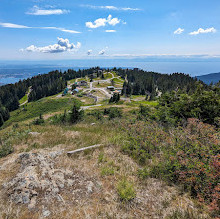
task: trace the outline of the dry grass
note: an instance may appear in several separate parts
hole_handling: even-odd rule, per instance
[[[143,181],[138,178],[137,172],[140,167],[135,161],[126,155],[122,154],[119,146],[112,144],[112,142],[117,142],[117,130],[114,129],[113,123],[109,122],[102,123],[97,122],[95,125],[91,125],[87,122],[83,122],[73,126],[56,126],[47,124],[43,126],[28,126],[31,131],[40,133],[36,135],[27,134],[24,138],[19,138],[12,142],[16,150],[14,154],[0,160],[0,166],[5,168],[0,168],[0,185],[15,175],[19,167],[15,161],[19,151],[25,150],[35,152],[43,152],[60,151],[62,150],[67,151],[96,144],[104,144],[103,148],[83,152],[73,156],[68,156],[64,153],[55,159],[56,169],[61,169],[70,170],[84,176],[84,179],[90,179],[96,183],[96,190],[89,195],[84,195],[74,199],[70,190],[61,192],[62,202],[49,202],[40,207],[38,211],[34,210],[30,213],[26,205],[17,205],[10,203],[8,198],[4,196],[4,191],[0,190],[0,198],[5,201],[0,203],[0,218],[16,218],[21,219],[34,218],[42,218],[42,214],[43,208],[52,212],[48,218],[68,218],[132,218],[170,218],[178,211],[186,212],[191,211],[196,215],[191,218],[202,218],[201,214],[204,210],[197,206],[194,201],[190,199],[188,195],[180,193],[179,189],[173,186],[170,186],[159,180],[149,178]],[[134,184],[136,196],[131,202],[121,202],[117,193],[117,184],[124,177]],[[113,169],[113,174],[102,174],[102,169],[107,167]],[[21,132],[25,130],[25,125],[18,128]],[[203,218],[208,218],[207,214]]]

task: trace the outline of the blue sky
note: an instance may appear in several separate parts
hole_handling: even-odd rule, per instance
[[[0,35],[1,39],[0,44],[0,59],[15,60],[76,59],[86,58],[90,59],[95,58],[116,58],[120,57],[124,58],[156,56],[195,56],[207,58],[207,57],[220,56],[220,1],[218,0],[153,0],[102,0],[61,0],[1,0],[0,11]]]

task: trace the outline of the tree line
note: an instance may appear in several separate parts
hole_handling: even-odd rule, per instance
[[[54,95],[62,91],[67,85],[67,81],[72,79],[79,78],[92,75],[95,72],[97,72],[97,75],[101,77],[102,75],[97,71],[101,69],[98,67],[94,67],[96,68],[91,68],[77,71],[70,69],[66,71],[62,72],[57,70],[49,72],[50,73],[35,76],[18,82],[14,84],[10,84],[2,86],[0,86],[0,126],[9,119],[9,112],[13,111],[19,108],[19,100],[25,95],[30,87],[30,93],[28,97],[28,102],[35,101],[48,96]]]
[[[5,121],[9,118],[8,113],[19,108],[19,100],[25,95],[30,87],[30,93],[28,97],[28,102],[35,101],[48,96],[54,95],[62,91],[67,85],[67,81],[73,79],[87,77],[92,78],[95,72],[97,77],[104,78],[103,73],[98,66],[93,68],[85,69],[76,71],[71,69],[63,72],[58,70],[49,72],[50,73],[35,76],[18,82],[14,84],[9,84],[4,86],[0,86],[0,117],[1,121]],[[161,74],[153,72],[148,72],[141,70],[134,69],[130,69],[112,68],[120,76],[126,80],[123,86],[122,94],[128,95],[135,94],[149,95],[151,98],[155,96],[159,89],[162,92],[168,92],[173,90],[179,88],[188,92],[195,90],[195,85],[196,79],[192,78],[188,75],[177,73],[169,75],[167,74]],[[106,71],[110,71],[110,69],[106,69]]]
[[[135,69],[123,69],[119,68],[121,69],[115,69],[116,72],[117,70],[118,75],[125,79],[123,86],[122,94],[127,96],[134,95],[145,95],[151,99],[158,95],[158,92],[169,92],[173,90],[179,89],[183,90],[187,93],[193,92],[196,88],[196,83],[197,79],[193,78],[186,74],[180,73],[167,74],[163,74]]]

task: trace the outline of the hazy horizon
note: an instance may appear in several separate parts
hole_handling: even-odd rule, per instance
[[[77,70],[80,68],[88,68],[97,66],[105,68],[121,67],[124,68],[134,68],[136,67],[148,71],[152,71],[160,73],[172,73],[179,72],[191,75],[192,77],[204,75],[212,73],[218,73],[220,69],[220,62],[216,61],[182,61],[170,61],[166,60],[162,61],[150,61],[134,59],[133,60],[129,59],[112,60],[108,59],[109,60],[98,59],[100,60],[75,60],[37,61],[0,61],[0,83],[5,84],[10,83],[14,83],[20,80],[40,74],[48,73],[49,71],[56,70],[62,70],[73,69]]]

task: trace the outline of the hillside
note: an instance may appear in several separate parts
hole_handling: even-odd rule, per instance
[[[207,84],[214,83],[216,83],[220,81],[220,73],[213,73],[209,74],[200,76],[197,76],[197,78]]]
[[[130,77],[126,77],[113,71],[102,71],[101,75],[78,77],[67,81],[65,89],[60,93],[45,97],[35,101],[26,102],[31,89],[20,99],[20,107],[10,113],[10,117],[3,125],[0,131],[0,202],[0,218],[16,218],[20,219],[31,218],[150,218],[182,219],[213,218],[219,218],[218,197],[219,193],[219,148],[220,140],[219,123],[219,88],[210,88],[202,84],[195,85],[195,92],[187,92],[183,89],[164,93],[156,92],[150,101],[148,95],[134,94],[120,95],[123,89],[132,80],[137,82],[138,78],[134,79],[131,72]],[[71,154],[69,152],[81,148],[98,145],[98,147]],[[193,84],[192,79],[185,79]],[[177,84],[179,78],[174,76]],[[196,114],[200,119],[195,118]]]
[[[87,82],[93,80],[93,78],[99,78],[100,82],[104,85],[105,89],[101,89],[99,83],[98,86],[99,91],[106,94],[105,90],[107,88],[106,84],[113,86],[121,85],[119,93],[123,95],[146,95],[148,99],[152,99],[162,92],[169,92],[176,89],[181,89],[187,92],[194,92],[196,83],[197,83],[196,79],[192,78],[188,75],[177,73],[171,74],[171,75],[145,71],[137,69],[123,69],[119,68],[109,69],[101,69],[98,67],[87,69],[80,69],[76,71],[72,69],[63,72],[57,70],[20,81],[14,84],[5,85],[0,87],[0,128],[9,118],[11,112],[19,108],[20,104],[36,101],[42,98],[58,94],[66,89],[71,89],[67,86],[69,81],[74,81],[79,78],[83,79],[87,78]],[[108,81],[103,81],[100,79],[105,79],[103,72],[110,72],[107,76]],[[110,74],[114,74],[112,79]]]

